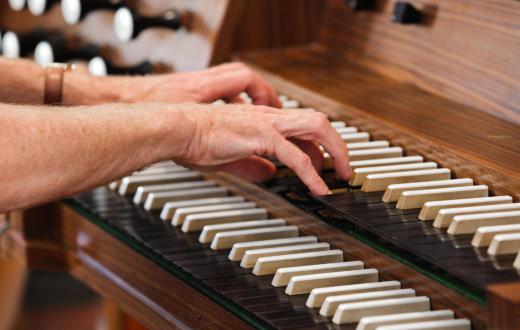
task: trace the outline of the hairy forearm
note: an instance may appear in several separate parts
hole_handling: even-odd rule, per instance
[[[109,77],[96,77],[83,70],[79,70],[64,74],[63,91],[63,105],[91,105],[114,102],[131,102],[138,86],[135,78]],[[0,75],[2,78],[0,85],[0,103],[28,104],[39,105],[43,104],[44,94],[45,69],[31,61],[23,59],[12,60],[0,57]]]
[[[0,143],[2,150],[0,161],[0,212],[22,208],[53,200],[102,185],[152,163],[175,157],[184,147],[183,142],[188,141],[189,122],[183,117],[183,112],[168,105],[155,104],[145,105],[126,105],[122,104],[92,107],[62,108],[58,109],[24,106],[0,105],[0,120],[2,127],[0,134]]]

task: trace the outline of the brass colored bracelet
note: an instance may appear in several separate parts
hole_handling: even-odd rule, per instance
[[[75,70],[76,66],[72,64],[57,63],[53,63],[46,66],[45,71],[45,79],[44,100],[44,104],[51,105],[58,105],[62,104],[63,98],[63,84],[64,76],[65,72],[70,72]]]

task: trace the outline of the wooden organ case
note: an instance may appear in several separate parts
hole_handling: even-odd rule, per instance
[[[512,0],[418,0],[403,2],[390,0],[358,1],[329,0],[307,5],[315,10],[312,22],[321,22],[318,35],[298,40],[297,45],[259,50],[250,49],[278,46],[253,35],[235,42],[234,57],[250,65],[269,80],[280,93],[304,106],[326,113],[341,131],[342,123],[357,129],[344,139],[351,144],[353,161],[370,160],[363,148],[372,148],[369,141],[384,143],[382,149],[401,149],[395,157],[420,155],[423,163],[436,163],[435,168],[450,169],[451,180],[471,179],[469,186],[492,196],[511,196],[509,203],[515,207],[520,198],[520,41],[520,2]],[[113,190],[102,188],[76,196],[63,202],[11,215],[11,228],[2,239],[4,253],[24,261],[31,267],[65,269],[103,295],[116,301],[121,308],[151,328],[287,328],[356,329],[355,322],[339,325],[319,313],[320,309],[306,307],[309,290],[297,291],[286,296],[286,288],[271,286],[274,274],[256,276],[229,259],[230,246],[219,250],[216,244],[199,244],[199,234],[170,225],[172,205],[168,193],[146,188],[159,182],[142,180],[137,175],[123,181]],[[388,191],[372,191],[337,181],[329,169],[322,174],[334,191],[333,195],[317,198],[310,196],[297,178],[287,173],[270,182],[254,184],[223,174],[204,174],[201,180],[228,196],[237,196],[268,213],[263,216],[240,220],[284,219],[287,227],[296,226],[300,237],[312,237],[342,253],[344,261],[362,261],[365,269],[377,269],[380,282],[398,281],[402,289],[414,289],[416,296],[428,296],[432,310],[452,310],[458,318],[470,319],[472,329],[520,329],[520,278],[513,265],[517,253],[491,255],[487,247],[472,247],[473,233],[434,225],[434,218],[421,219],[421,206],[399,207],[404,193],[392,203],[380,202]],[[289,24],[271,24],[270,17],[239,1],[230,1],[229,5],[241,6],[243,17],[257,17],[235,25],[255,32],[266,29],[279,29],[277,35],[291,35]],[[295,0],[284,18],[294,15],[294,23],[304,15]],[[516,212],[505,221],[491,224],[520,224]],[[476,196],[460,194],[438,200],[457,200]],[[159,167],[141,175],[158,175],[164,168]],[[385,180],[376,172],[369,180]],[[369,138],[356,132],[369,132]],[[207,227],[203,234],[215,229]]]

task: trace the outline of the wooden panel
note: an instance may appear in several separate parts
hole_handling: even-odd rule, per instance
[[[487,114],[427,92],[409,84],[390,79],[374,72],[363,66],[346,61],[344,57],[334,54],[319,46],[306,47],[248,53],[240,58],[258,69],[280,92],[298,100],[306,106],[313,107],[328,114],[333,119],[347,120],[350,124],[370,132],[374,140],[387,139],[394,145],[404,147],[407,155],[423,155],[427,161],[439,162],[440,166],[452,169],[455,176],[460,178],[469,177],[474,178],[477,183],[489,185],[492,192],[496,194],[508,194],[520,201],[520,153],[520,126],[509,123]]]
[[[511,0],[415,0],[410,2],[425,13],[425,25],[402,25],[391,23],[389,18],[395,1],[379,0],[377,10],[364,12],[353,12],[348,9],[344,0],[329,0],[320,40],[334,52],[346,52],[350,56],[361,57],[372,61],[372,66],[384,73],[405,82],[411,82],[425,89],[520,124],[520,66],[517,61],[520,56],[520,2]]]
[[[489,288],[488,301],[490,307],[489,330],[514,329],[520,329],[520,283],[507,283],[509,284],[496,285]]]

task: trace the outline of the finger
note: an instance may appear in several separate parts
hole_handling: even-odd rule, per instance
[[[204,101],[209,102],[221,98],[229,98],[242,92],[246,92],[252,97],[255,104],[276,106],[274,107],[280,107],[281,105],[273,88],[264,80],[243,64],[236,63],[219,66],[213,69],[208,70],[206,81],[207,86]]]
[[[326,116],[318,112],[305,114],[301,113],[295,114],[294,111],[287,111],[287,118],[277,120],[275,127],[283,136],[296,138],[304,140],[314,140],[323,146],[330,155],[333,160],[336,171],[340,178],[347,180],[350,178],[351,174],[348,157],[348,150],[346,144],[341,138],[339,134],[332,127]]]
[[[256,182],[260,182],[269,180],[273,179],[276,174],[276,167],[273,163],[266,159],[255,155],[245,159],[221,165],[215,167],[214,170],[221,171],[232,174],[246,180]]]
[[[296,174],[314,195],[321,195],[330,194],[330,191],[325,183],[319,175],[313,166],[311,158],[295,145],[281,136],[279,136],[274,138],[274,150],[276,158],[295,172]]]
[[[315,142],[311,141],[297,140],[298,139],[293,140],[289,140],[296,145],[305,153],[311,158],[313,167],[315,168],[318,173],[320,173],[323,167],[324,159],[322,150],[319,147]]]

